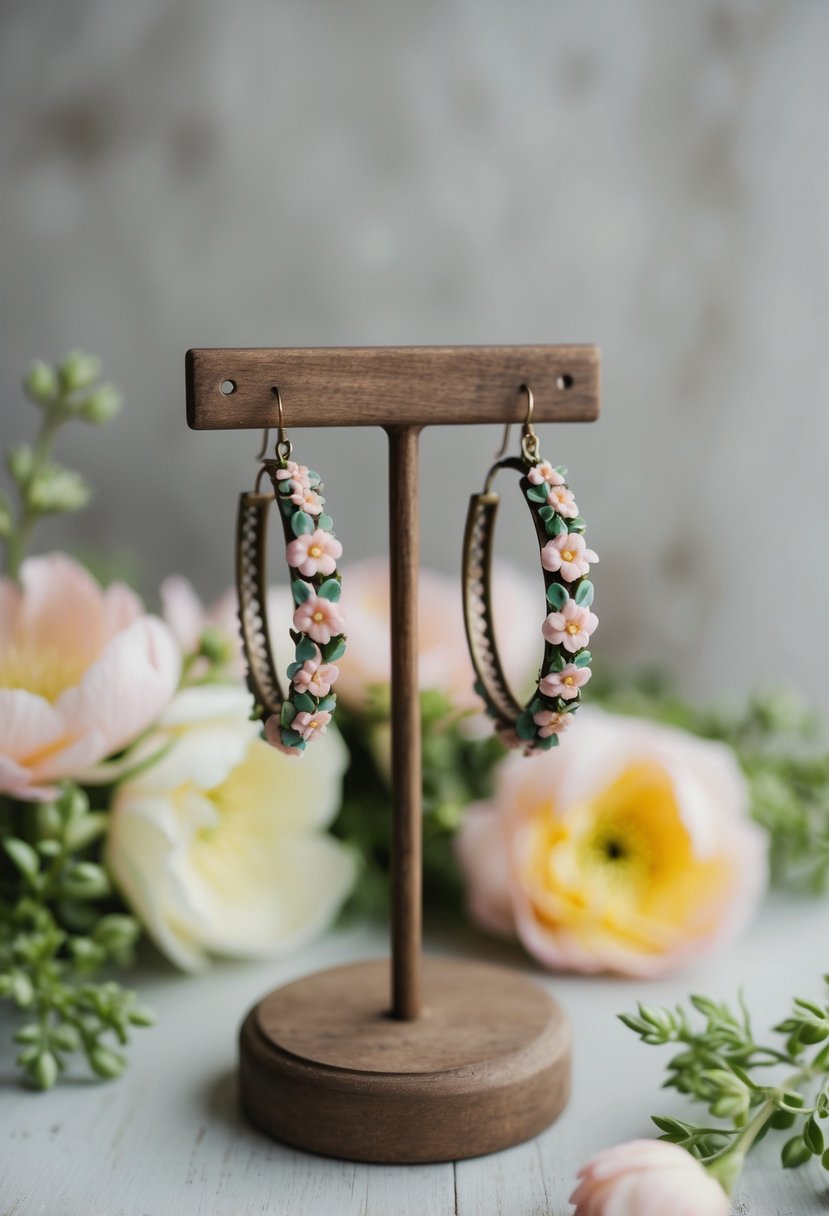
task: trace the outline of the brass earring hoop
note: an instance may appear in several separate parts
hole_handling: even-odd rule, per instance
[[[241,638],[247,667],[247,683],[254,700],[254,713],[263,721],[265,739],[279,749],[293,755],[303,752],[308,742],[324,734],[337,703],[333,687],[339,673],[335,664],[345,651],[345,623],[340,607],[341,577],[336,564],[343,550],[333,531],[333,521],[326,511],[319,474],[291,460],[292,446],[285,429],[281,394],[274,388],[278,409],[278,435],[275,458],[266,458],[268,431],[264,432],[262,448],[257,457],[262,462],[253,491],[240,494],[237,522],[236,575]],[[275,502],[281,514],[294,606],[292,638],[295,648],[294,661],[288,666],[289,696],[285,697],[275,666],[268,623],[266,557],[268,518]],[[265,492],[259,488],[265,473],[273,487]]]
[[[463,593],[466,634],[476,678],[475,687],[505,744],[531,754],[555,747],[581,701],[581,688],[590,680],[591,653],[586,647],[599,619],[590,611],[594,589],[586,574],[599,557],[584,544],[585,523],[565,479],[568,471],[541,459],[539,438],[532,426],[534,402],[531,388],[523,384],[520,391],[527,396],[527,414],[522,428],[521,457],[504,457],[511,427],[507,426],[502,447],[487,475],[482,493],[471,496],[466,522],[463,558]],[[524,706],[513,693],[504,672],[496,642],[492,607],[491,574],[495,523],[500,496],[492,488],[497,473],[504,468],[521,472],[520,487],[529,506],[537,535],[545,584],[545,617],[540,630],[544,639],[544,653],[535,693]]]

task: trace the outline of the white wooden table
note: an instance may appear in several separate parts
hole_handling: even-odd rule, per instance
[[[611,1143],[652,1132],[648,1114],[688,1109],[673,1091],[661,1092],[663,1051],[643,1046],[613,1017],[640,997],[659,1004],[679,1000],[692,990],[730,998],[742,982],[760,1029],[785,1015],[791,995],[821,996],[821,974],[828,967],[829,902],[772,898],[751,933],[736,947],[670,981],[653,983],[537,976],[560,999],[572,1018],[575,1046],[574,1094],[560,1122],[533,1142],[487,1158],[433,1166],[379,1167],[315,1158],[269,1141],[246,1124],[237,1111],[234,1071],[236,1027],[247,1008],[270,987],[324,966],[385,953],[385,936],[379,930],[355,929],[330,935],[304,954],[276,964],[223,964],[202,977],[183,979],[159,963],[132,978],[158,1015],[158,1027],[136,1034],[129,1072],[116,1083],[68,1082],[46,1095],[27,1092],[14,1084],[10,1053],[0,1054],[0,1216],[252,1216],[259,1213],[293,1216],[563,1216],[576,1169],[592,1152]],[[800,1170],[783,1172],[776,1163],[777,1146],[766,1140],[751,1159],[735,1212],[764,1216],[805,1216],[829,1210],[829,1179],[816,1162]],[[466,929],[429,941],[429,950],[528,966],[516,949],[487,942]]]

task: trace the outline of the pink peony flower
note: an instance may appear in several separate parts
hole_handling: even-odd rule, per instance
[[[547,461],[542,461],[530,469],[527,475],[529,482],[535,485],[546,483],[552,486],[560,486],[564,484],[564,477]]]
[[[516,754],[505,759],[497,770],[494,796],[469,808],[455,843],[467,885],[468,913],[482,927],[506,936],[517,935],[529,953],[551,970],[618,973],[647,978],[661,976],[736,935],[752,917],[760,901],[767,877],[767,835],[750,820],[747,782],[732,750],[722,743],[701,739],[676,729],[587,707],[579,711],[580,722],[556,750],[539,754],[532,765]]]
[[[571,725],[571,714],[546,710],[537,711],[533,716],[533,720],[539,728],[538,734],[542,739],[561,734]]]
[[[301,535],[288,544],[286,552],[288,564],[296,569],[306,578],[319,574],[325,576],[333,574],[336,568],[336,563],[342,554],[342,545],[332,534],[321,529],[315,529],[312,533]]]
[[[312,740],[325,734],[327,727],[331,720],[332,714],[326,711],[317,711],[313,713],[302,711],[295,716],[291,725],[292,729],[300,734],[305,741]]]
[[[305,466],[292,461],[288,461],[285,468],[277,469],[276,476],[277,481],[290,480],[294,482],[301,488],[306,489],[310,487],[309,473],[309,469]]]
[[[564,581],[572,582],[588,573],[591,563],[597,563],[599,559],[594,550],[586,548],[584,537],[577,533],[561,533],[546,543],[541,552],[542,566],[548,571],[559,572]]]
[[[552,486],[547,497],[547,503],[560,515],[566,518],[575,518],[578,514],[578,508],[572,492],[564,486]]]
[[[178,684],[182,660],[171,630],[158,618],[145,615],[139,598],[123,584],[113,584],[104,591],[79,563],[58,553],[28,559],[22,564],[20,587],[12,579],[0,579],[0,790],[20,799],[45,800],[54,796],[56,779],[76,776],[132,742],[165,708]]]
[[[565,700],[571,700],[578,696],[579,689],[587,683],[591,677],[592,673],[589,667],[577,667],[574,663],[569,663],[560,671],[550,673],[541,680],[539,690],[543,695],[551,698],[560,697]]]
[[[563,645],[568,652],[574,653],[587,646],[590,637],[598,625],[598,617],[587,608],[577,605],[573,599],[568,599],[561,611],[550,613],[546,618],[542,626],[543,637],[552,645]]]
[[[607,1148],[595,1156],[578,1172],[579,1184],[570,1197],[570,1203],[575,1205],[573,1216],[711,1216],[729,1216],[731,1204],[722,1187],[691,1154],[677,1145],[657,1140],[636,1140]]]
[[[323,663],[318,658],[304,661],[302,668],[294,676],[292,682],[294,687],[299,691],[306,692],[315,697],[323,697],[327,695],[338,678],[339,670],[336,665]]]
[[[317,491],[307,486],[300,486],[291,496],[291,501],[299,506],[308,514],[314,516],[321,514],[323,509],[324,500]]]
[[[345,622],[337,603],[312,593],[305,601],[296,607],[293,617],[294,628],[298,631],[305,633],[315,642],[322,645],[327,644],[333,637],[345,632]]]

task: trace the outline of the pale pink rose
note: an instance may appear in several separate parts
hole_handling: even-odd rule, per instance
[[[571,724],[571,714],[553,711],[544,709],[537,712],[533,715],[533,720],[539,728],[538,734],[543,739],[564,733]]]
[[[288,564],[299,571],[306,578],[318,575],[328,576],[334,573],[337,561],[342,555],[342,545],[332,534],[321,529],[316,529],[311,533],[301,535],[288,544],[286,552]]]
[[[561,533],[545,544],[541,552],[542,567],[551,572],[559,572],[564,581],[571,582],[589,573],[590,563],[597,563],[599,559],[592,549],[586,548],[584,537],[577,533]]]
[[[302,711],[295,716],[290,728],[299,733],[304,740],[308,741],[324,735],[332,717],[330,712],[319,710],[313,713]]]
[[[298,690],[319,698],[327,695],[338,678],[339,672],[338,667],[333,664],[322,663],[319,658],[304,661],[302,668],[293,675],[292,684]]]
[[[547,496],[547,503],[560,515],[566,518],[575,518],[578,514],[578,508],[572,492],[564,486],[552,486]]]
[[[465,639],[460,579],[422,568],[418,585],[418,687],[443,692],[457,709],[476,712],[464,725],[471,731],[489,730],[481,702],[473,690],[474,676]],[[390,683],[389,568],[386,559],[372,559],[347,565],[343,570],[343,597],[349,623],[348,651],[338,662],[341,671],[337,689],[344,702],[363,708],[373,687],[386,686]],[[540,596],[535,577],[529,578],[508,563],[496,562],[493,569],[493,610],[503,665],[518,695],[523,699],[533,691],[543,649],[538,636]]]
[[[295,630],[305,633],[315,642],[321,645],[327,644],[332,637],[345,633],[345,622],[338,604],[312,592],[307,599],[296,607],[293,617],[293,623]]]
[[[559,697],[565,700],[570,700],[578,697],[579,689],[585,685],[591,677],[592,673],[589,667],[577,667],[574,663],[569,663],[560,671],[553,671],[543,678],[538,686],[542,695],[552,698]]]
[[[535,485],[546,483],[552,486],[559,486],[564,484],[564,477],[547,461],[542,461],[530,469],[527,475],[529,482]]]
[[[323,509],[324,500],[316,490],[306,486],[301,486],[290,496],[290,501],[298,505],[308,514],[314,516],[321,514]]]
[[[649,978],[663,975],[736,935],[754,915],[766,884],[768,838],[750,819],[747,782],[730,747],[668,727],[587,707],[579,711],[579,726],[531,765],[518,755],[509,756],[499,765],[493,799],[469,807],[456,841],[457,855],[466,880],[469,915],[483,927],[518,936],[525,948],[550,970],[617,973]]]
[[[579,1184],[570,1197],[570,1203],[575,1205],[573,1216],[729,1216],[731,1204],[719,1182],[683,1147],[660,1140],[636,1140],[611,1147],[597,1154],[578,1172]]]
[[[598,625],[598,617],[586,607],[577,605],[573,599],[568,599],[561,611],[550,613],[546,618],[542,626],[543,637],[552,645],[563,645],[568,652],[575,653],[587,646],[590,637]]]
[[[123,584],[113,584],[104,591],[81,565],[60,553],[26,559],[22,566],[19,587],[12,579],[0,579],[0,791],[29,801],[52,798],[58,778],[77,776],[130,743],[159,716],[176,690],[181,668],[180,654],[170,629],[156,617],[145,615],[139,598]]]
[[[191,656],[198,650],[203,635],[207,632],[213,633],[220,639],[227,651],[227,659],[221,665],[221,672],[230,679],[243,678],[245,666],[240,645],[238,614],[238,602],[235,589],[228,590],[208,607],[204,605],[189,580],[181,576],[170,576],[161,583],[160,592],[163,618],[172,631],[184,655]],[[210,665],[206,658],[201,658],[189,669],[191,677],[197,678],[205,673]]]
[[[309,473],[309,469],[305,466],[292,461],[288,461],[285,468],[277,469],[276,476],[277,481],[290,480],[294,482],[301,488],[306,489],[310,487]]]

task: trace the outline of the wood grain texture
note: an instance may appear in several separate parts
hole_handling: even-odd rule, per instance
[[[240,1036],[240,1090],[243,1107],[258,1127],[293,1146],[348,1160],[393,1163],[435,1162],[481,1155],[522,1142],[546,1128],[564,1108],[570,1089],[570,1033],[561,1010],[540,987],[504,968],[445,959],[426,959],[423,966],[424,1010],[418,1020],[401,1021],[385,1015],[389,964],[376,961],[320,972],[271,993],[250,1012]]]
[[[186,359],[188,425],[197,430],[255,428],[276,424],[277,411],[273,388],[280,387],[286,426],[423,425],[521,422],[527,409],[519,391],[522,382],[530,383],[535,396],[535,421],[595,421],[600,409],[600,356],[597,347],[586,345],[534,345],[520,346],[233,349],[210,348],[189,350]],[[223,382],[236,386],[228,395],[222,393]]]
[[[392,805],[392,878],[391,889],[392,981],[391,1011],[396,1018],[413,1019],[419,1014],[422,922],[422,788],[421,729],[418,666],[419,477],[418,472],[419,427],[395,427],[389,429],[389,497],[390,561]]]

